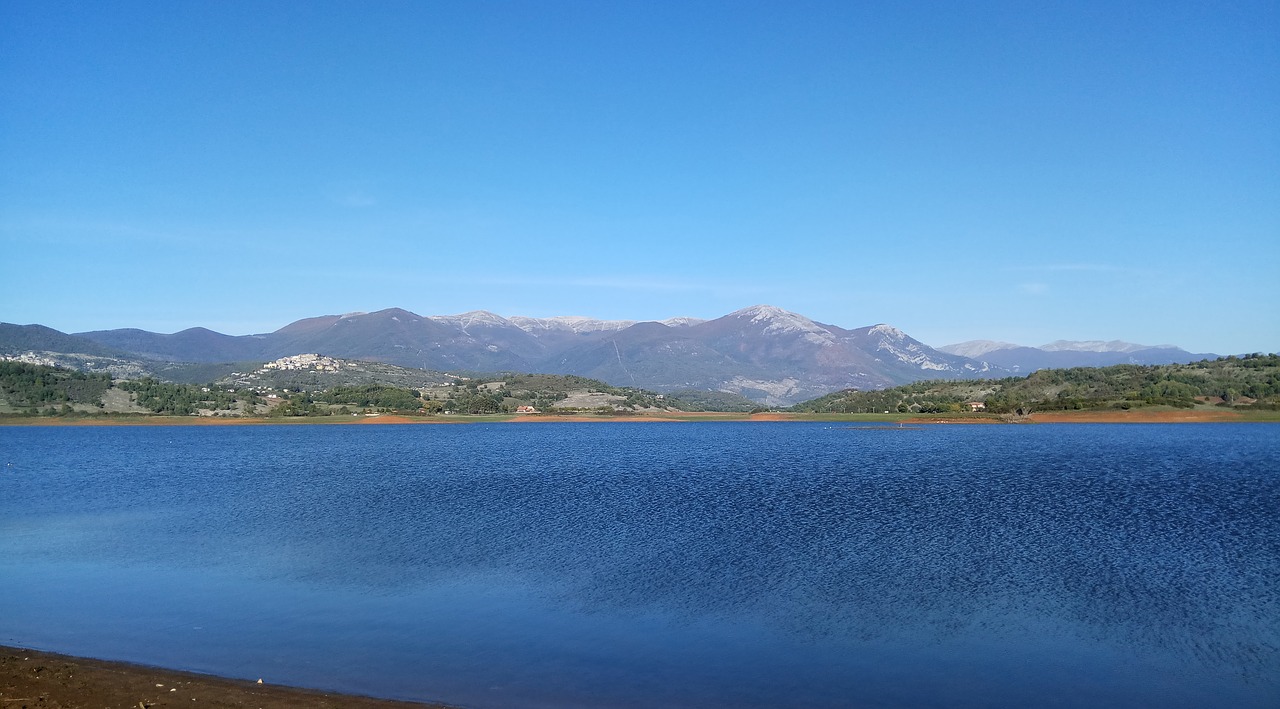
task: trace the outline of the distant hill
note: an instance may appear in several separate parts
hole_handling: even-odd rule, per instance
[[[151,372],[152,362],[147,362],[129,352],[121,351],[90,339],[66,334],[41,325],[18,325],[0,322],[0,360],[19,361],[29,364],[64,367],[91,373],[101,373],[116,377],[128,377],[143,376]]]
[[[17,355],[29,352],[42,352],[71,353],[102,357],[129,357],[128,352],[92,338],[71,335],[40,325],[19,325],[8,323],[0,323],[0,355]]]
[[[126,352],[140,358],[164,361],[195,362],[229,362],[261,359],[265,358],[265,342],[262,336],[230,336],[200,327],[195,327],[171,334],[159,334],[133,328],[77,333],[76,337],[96,342],[118,352]]]
[[[1216,359],[1219,355],[1211,353],[1192,353],[1171,345],[1150,346],[1120,341],[1057,341],[1038,347],[1027,347],[1008,343],[976,340],[939,347],[940,351],[984,361],[996,367],[1023,374],[1049,368],[1101,367],[1119,364],[1131,364],[1146,365],[1184,363],[1207,359]]]

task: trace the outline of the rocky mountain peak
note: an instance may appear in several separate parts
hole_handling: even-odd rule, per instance
[[[403,322],[410,322],[420,320],[421,316],[405,309],[393,307],[377,311],[366,315],[377,316]]]
[[[799,337],[814,344],[825,346],[835,345],[837,338],[836,334],[807,317],[769,305],[758,305],[736,311],[722,319],[743,321],[758,334],[771,337],[782,336]]]
[[[821,326],[804,316],[771,305],[758,305],[736,311],[728,316],[743,320],[748,320],[751,324],[763,325],[766,331],[775,332],[792,330],[815,331],[826,331]]]
[[[900,341],[907,338],[905,333],[897,328],[887,324],[882,323],[874,326],[869,329],[868,334],[873,335],[879,335],[885,338],[896,341]]]

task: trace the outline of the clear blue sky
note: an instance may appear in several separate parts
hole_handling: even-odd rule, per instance
[[[504,315],[583,315],[613,319],[709,318],[761,302],[848,328],[887,322],[932,345],[993,338],[1034,346],[1055,339],[1119,339],[1221,353],[1280,350],[1280,3],[1274,2],[488,2],[67,2],[0,0],[0,320],[70,331],[132,326],[167,333],[198,324],[234,335],[273,330],[298,318],[397,306],[430,316],[483,308]]]

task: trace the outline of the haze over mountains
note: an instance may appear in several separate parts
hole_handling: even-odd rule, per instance
[[[1008,343],[978,340],[938,347],[939,351],[981,360],[1015,374],[1026,374],[1041,369],[1079,367],[1099,367],[1120,364],[1137,364],[1150,365],[1179,363],[1214,358],[1219,355],[1208,353],[1194,354],[1172,345],[1149,346],[1119,341],[1072,341],[1058,340],[1039,347],[1029,347]]]
[[[661,392],[683,389],[727,390],[770,405],[788,405],[842,389],[879,389],[919,380],[1007,376],[1045,367],[1096,366],[1126,362],[1149,364],[1195,360],[1216,355],[1196,355],[1170,346],[1150,347],[1116,342],[1052,343],[1038,349],[978,340],[934,349],[886,323],[847,330],[771,306],[757,305],[706,321],[688,318],[641,322],[596,320],[582,317],[505,318],[483,310],[448,316],[422,316],[400,308],[307,318],[265,334],[232,336],[197,327],[171,334],[125,329],[66,334],[40,326],[0,325],[0,353],[55,352],[198,363],[263,361],[306,352],[440,371],[514,371],[587,376],[620,386],[635,386]]]

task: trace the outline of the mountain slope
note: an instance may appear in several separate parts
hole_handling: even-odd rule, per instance
[[[786,405],[841,388],[879,388],[922,378],[974,376],[992,369],[961,357],[940,353],[886,325],[850,330],[816,322],[802,315],[762,304],[737,311],[717,319],[679,327],[642,322],[595,346],[557,363],[564,371],[585,370],[610,383],[625,382],[663,392],[681,388],[699,388],[734,392],[769,405]]]
[[[689,335],[683,328],[673,328],[658,322],[646,322],[633,325],[623,330],[583,342],[580,346],[562,351],[541,364],[547,371],[591,377],[616,385],[637,386],[664,392],[682,388],[715,389],[723,379],[723,371],[737,366],[733,360]]]
[[[732,392],[769,405],[788,405],[841,389],[881,389],[924,379],[961,379],[1002,376],[1048,367],[1097,366],[1119,363],[1157,363],[1190,361],[1198,357],[1177,348],[1149,347],[1121,342],[1057,342],[1038,349],[981,340],[933,349],[887,323],[847,330],[769,305],[756,305],[707,321],[685,318],[642,322],[599,320],[581,317],[507,318],[485,311],[426,317],[401,308],[304,318],[270,333],[236,337],[197,327],[168,335],[129,329],[91,332],[73,338],[47,329],[27,332],[34,340],[62,347],[113,347],[155,360],[203,363],[263,361],[307,352],[440,371],[551,373],[589,377],[617,386],[639,387],[661,392],[690,389]]]

